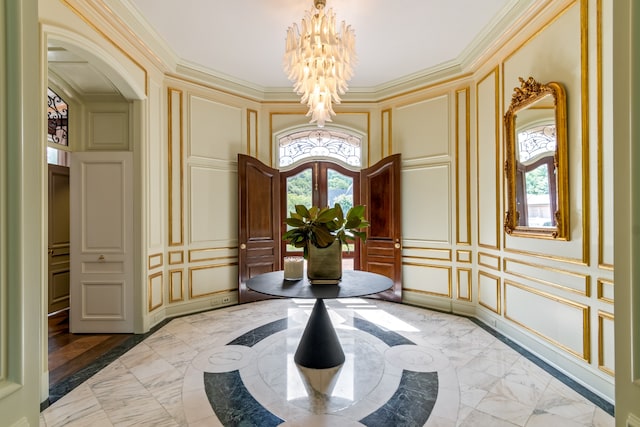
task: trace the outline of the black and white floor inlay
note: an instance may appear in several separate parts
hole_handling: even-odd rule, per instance
[[[337,368],[318,370],[303,368],[295,364],[293,357],[314,302],[310,300],[277,300],[241,305],[179,318],[173,320],[41,413],[41,425],[48,427],[72,425],[84,426],[141,425],[168,426],[434,426],[614,426],[608,406],[593,403],[474,322],[462,317],[382,301],[362,299],[326,300],[327,307],[345,354],[345,363]]]

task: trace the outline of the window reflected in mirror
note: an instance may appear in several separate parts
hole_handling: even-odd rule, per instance
[[[525,80],[521,78],[521,88],[515,88],[510,107],[505,116],[505,168],[507,184],[507,211],[505,215],[505,231],[512,235],[525,235],[531,237],[558,238],[567,239],[568,219],[568,180],[566,156],[566,111],[564,90],[558,83],[550,83],[546,85],[538,83],[532,78]]]

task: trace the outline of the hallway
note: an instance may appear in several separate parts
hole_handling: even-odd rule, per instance
[[[328,300],[327,305],[346,355],[346,363],[340,368],[320,372],[297,367],[293,362],[293,355],[313,302],[308,300],[273,300],[235,306],[174,319],[41,413],[41,426],[131,425],[196,426],[226,425],[345,426],[361,425],[492,426],[614,426],[611,405],[576,385],[566,386],[568,379],[553,369],[532,362],[535,358],[466,318],[409,306],[368,299]]]

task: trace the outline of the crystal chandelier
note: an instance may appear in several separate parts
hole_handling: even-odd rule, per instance
[[[347,82],[353,74],[352,66],[355,65],[355,35],[353,29],[342,21],[339,33],[336,29],[336,19],[332,9],[324,11],[326,0],[314,0],[314,9],[307,11],[301,23],[301,32],[295,23],[287,29],[286,48],[284,59],[284,68],[289,78],[294,84],[294,91],[301,96],[301,102],[309,107],[307,115],[312,117],[310,123],[317,122],[318,127],[323,127],[326,121],[331,122],[331,116],[335,115],[331,102],[338,104],[341,100],[339,95],[343,95],[348,89]]]

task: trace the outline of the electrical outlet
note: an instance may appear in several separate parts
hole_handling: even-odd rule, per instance
[[[229,296],[226,296],[222,297],[222,302],[223,304],[228,303],[230,302],[230,298]]]

